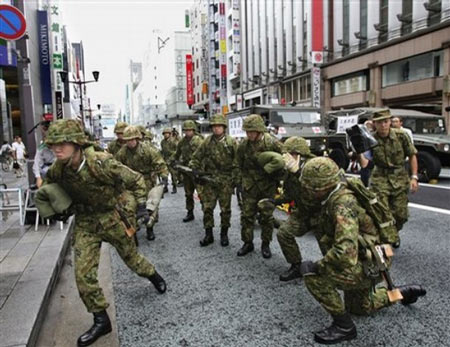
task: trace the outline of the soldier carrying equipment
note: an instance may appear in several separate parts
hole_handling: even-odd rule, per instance
[[[349,137],[350,142],[356,153],[360,154],[370,150],[378,145],[378,142],[368,130],[365,126],[360,124],[357,124],[347,129],[346,128],[346,132]]]
[[[195,183],[200,185],[204,185],[208,183],[216,185],[218,184],[216,180],[210,174],[192,169],[190,167],[179,164],[176,164],[172,167],[182,173],[189,175],[194,179]]]

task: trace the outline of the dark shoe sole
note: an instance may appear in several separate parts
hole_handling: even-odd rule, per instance
[[[220,241],[220,243],[222,247],[226,247],[229,246],[229,241]]]
[[[299,279],[303,276],[299,275],[287,277],[282,277],[282,276],[281,274],[279,280],[283,282],[287,282],[291,281],[295,279]]]
[[[112,332],[112,327],[109,328],[109,329],[104,332],[100,335],[95,338],[95,339],[85,343],[83,343],[79,341],[77,341],[77,346],[80,347],[85,347],[94,344],[99,338],[108,334]]]
[[[214,241],[206,242],[205,243],[202,239],[200,242],[200,246],[203,247],[205,247],[211,244],[213,244]]]
[[[319,343],[328,345],[337,344],[343,341],[347,341],[355,339],[357,337],[357,333],[355,330],[354,334],[348,335],[343,337],[339,339],[333,340],[324,340],[319,337],[315,334],[314,336],[314,340]]]

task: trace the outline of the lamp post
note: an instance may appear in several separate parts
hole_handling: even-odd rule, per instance
[[[65,83],[66,79],[68,83],[72,83],[78,85],[80,92],[80,111],[83,127],[85,126],[84,112],[83,99],[83,89],[82,87],[86,84],[96,82],[98,82],[99,76],[100,71],[93,71],[92,74],[94,78],[94,80],[84,81],[78,80],[80,81],[73,81],[67,80],[68,72],[66,71],[60,71],[59,73],[61,77],[62,82]]]

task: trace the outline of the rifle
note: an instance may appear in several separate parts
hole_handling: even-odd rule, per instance
[[[117,206],[115,210],[117,211],[122,222],[124,223],[126,230],[125,230],[128,237],[132,237],[135,235],[136,231],[136,230],[129,222],[124,212],[121,208]]]
[[[213,175],[203,172],[201,172],[194,170],[187,166],[179,165],[181,164],[177,164],[173,166],[174,168],[182,173],[192,176],[195,182],[200,185],[204,185],[209,184],[218,185],[218,182],[211,176]]]

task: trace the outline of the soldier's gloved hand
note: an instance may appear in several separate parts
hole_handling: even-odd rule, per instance
[[[319,266],[317,262],[309,261],[303,261],[300,266],[300,272],[302,276],[307,276],[314,275],[318,274]]]
[[[143,224],[145,224],[149,222],[150,216],[148,211],[146,208],[146,204],[144,203],[142,203],[138,205],[136,214],[136,218],[139,222],[141,220]]]
[[[284,153],[283,155],[283,159],[285,163],[285,169],[292,173],[296,173],[299,169],[300,156],[298,155],[296,159],[289,153]]]

